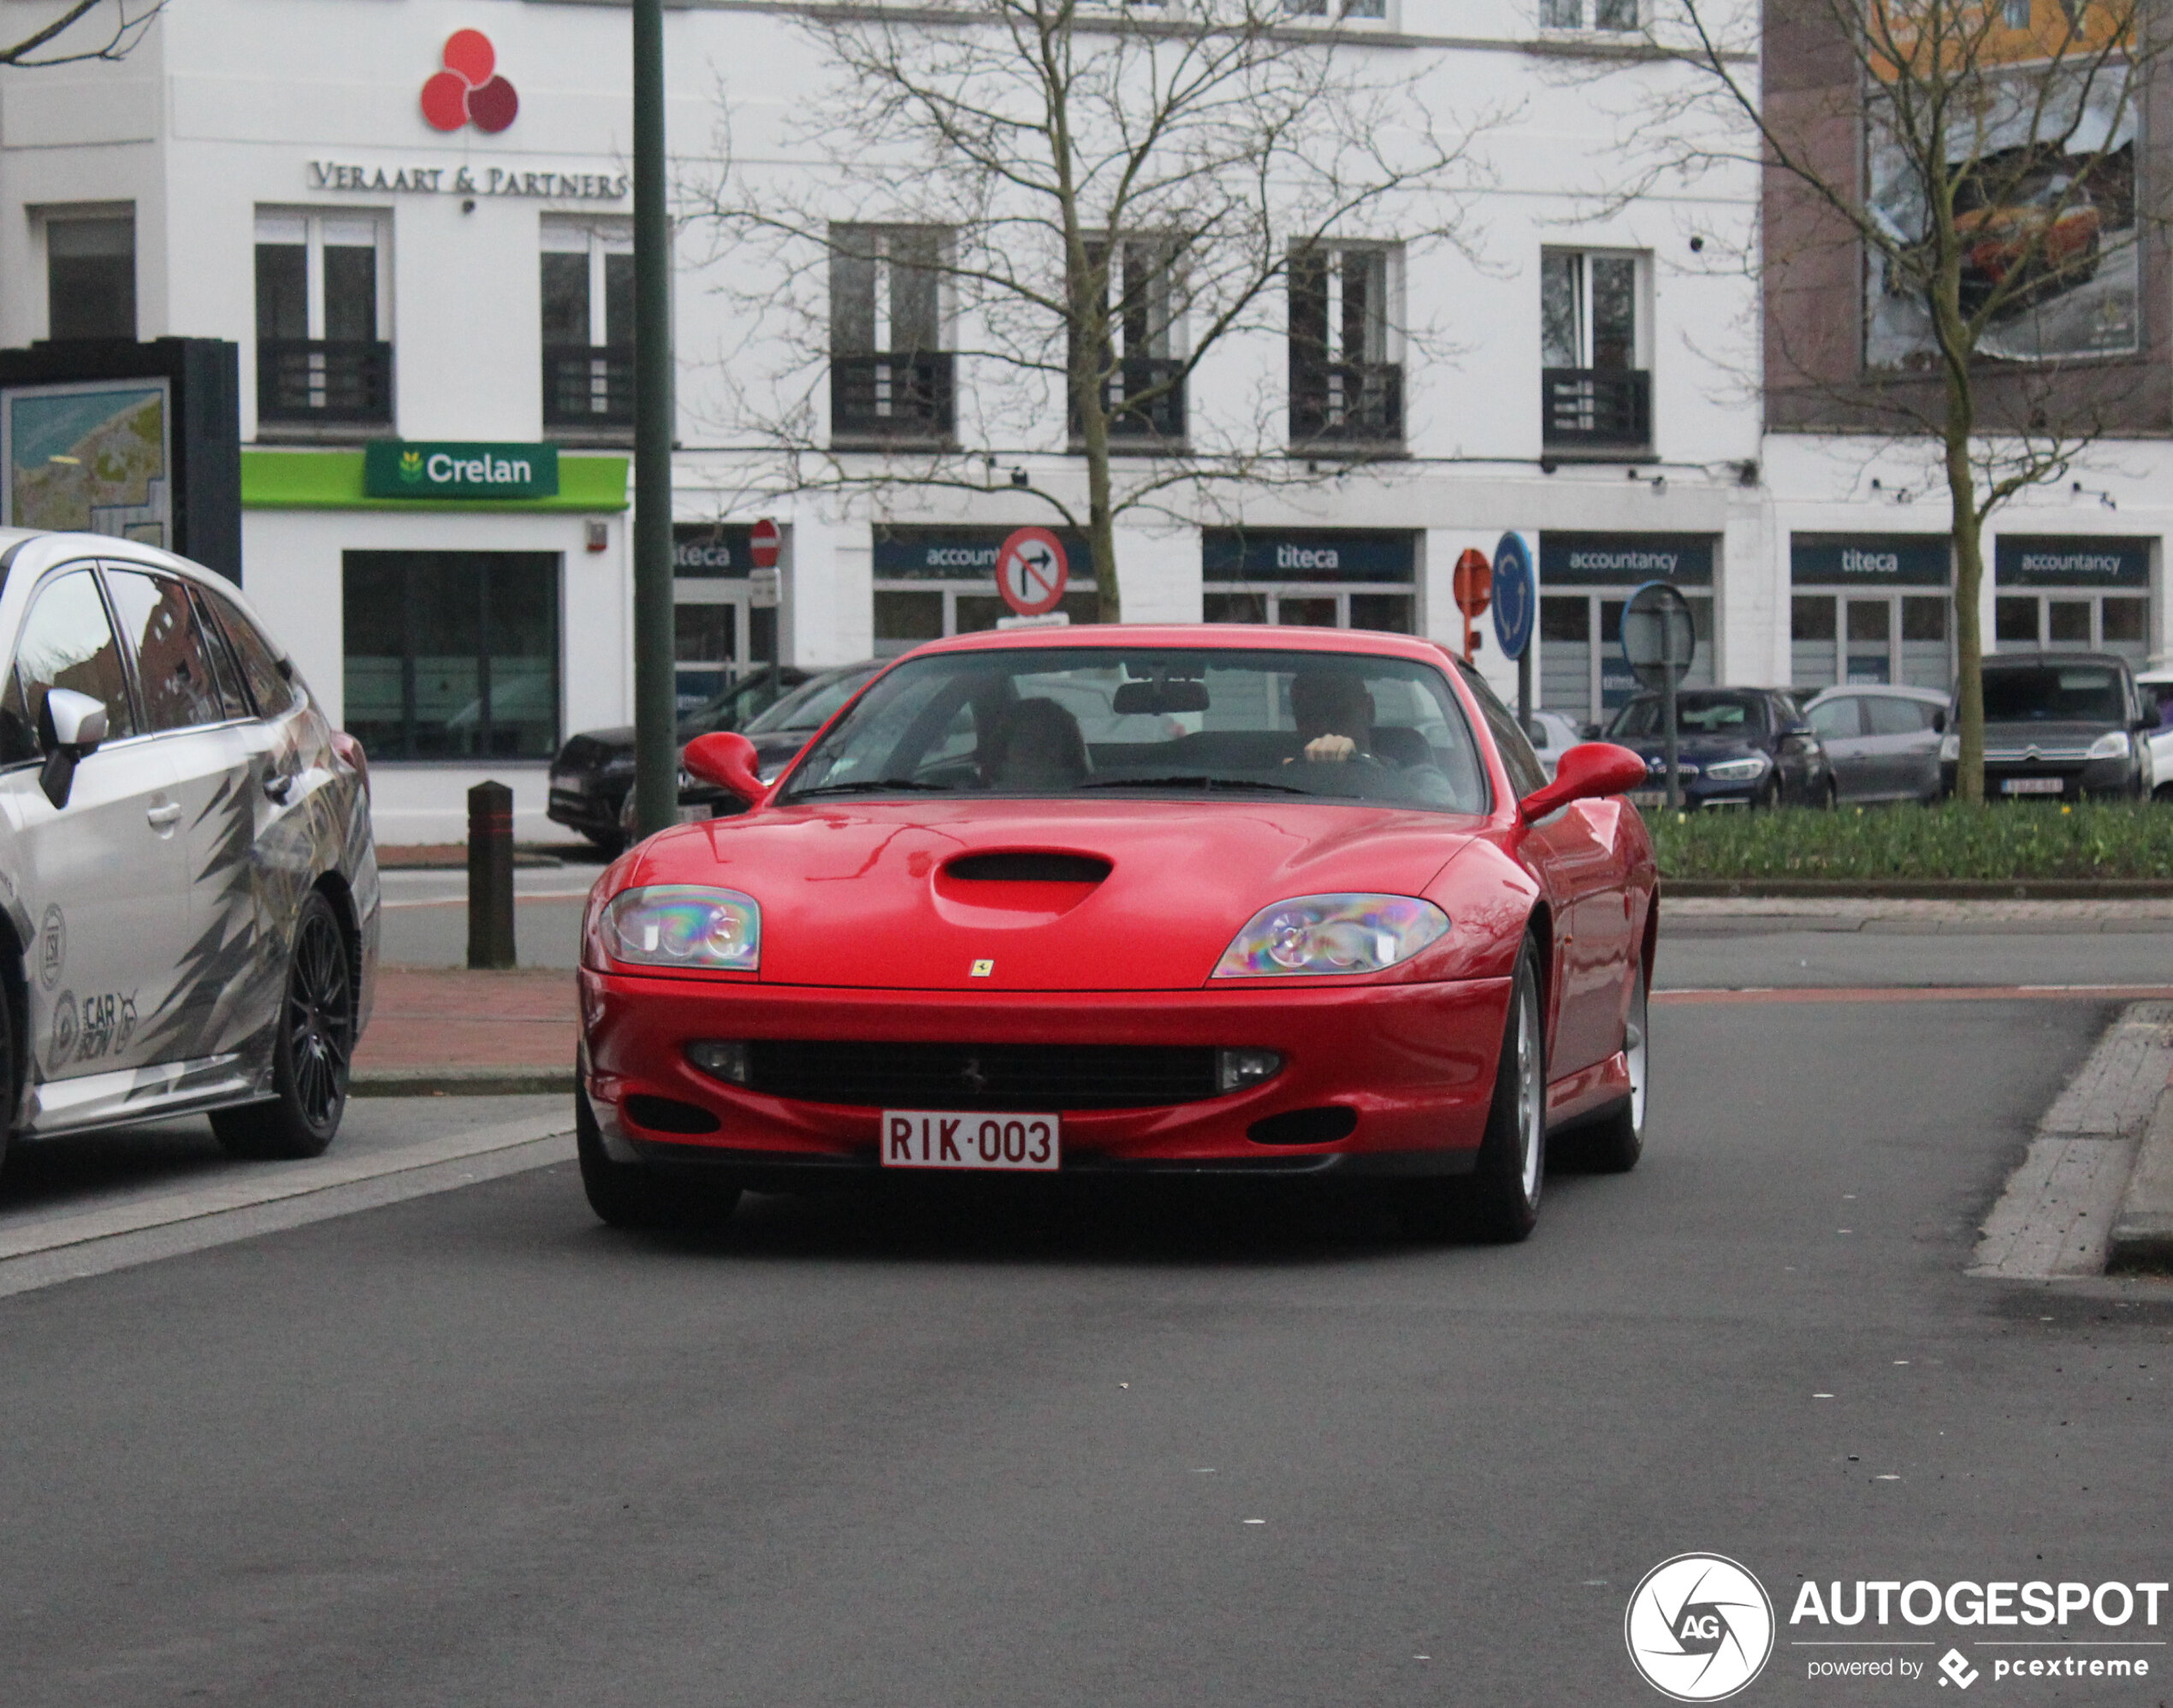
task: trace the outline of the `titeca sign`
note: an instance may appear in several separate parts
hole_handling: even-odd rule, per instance
[[[423,499],[528,499],[556,496],[560,489],[557,446],[548,443],[377,440],[366,445],[364,457],[364,491],[370,497]]]

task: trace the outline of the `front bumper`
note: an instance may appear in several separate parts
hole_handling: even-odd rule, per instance
[[[2058,761],[1986,762],[1985,794],[1987,801],[2006,798],[2075,801],[2087,798],[2122,798],[2137,793],[2140,769],[2132,756],[2088,761]],[[1957,767],[1949,761],[1942,765],[1943,790],[1952,794]],[[2032,785],[2025,790],[2010,790],[2006,785],[2011,779]],[[2058,783],[2057,792],[2048,785]]]
[[[1027,1044],[1060,1050],[1068,1043],[1251,1047],[1276,1049],[1285,1064],[1271,1079],[1242,1090],[1171,1106],[1063,1113],[1063,1172],[1459,1173],[1471,1169],[1483,1137],[1511,989],[1508,978],[1306,989],[980,996],[939,992],[827,990],[581,971],[583,1082],[610,1150],[659,1162],[722,1165],[758,1179],[877,1169],[881,1109],[779,1098],[710,1078],[685,1060],[685,1045],[699,1039],[771,1038]],[[1325,1108],[1348,1109],[1355,1120],[1348,1135],[1329,1144],[1298,1145],[1258,1142],[1248,1132],[1268,1116]],[[661,1098],[715,1117],[718,1131],[698,1135],[646,1126],[629,1114],[628,1099]]]
[[[547,804],[547,818],[584,833],[617,834],[622,806],[630,785],[623,781],[608,781],[596,777],[580,778],[580,786],[570,786],[573,780],[556,773],[550,779]]]

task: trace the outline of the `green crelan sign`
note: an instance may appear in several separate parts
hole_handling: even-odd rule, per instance
[[[525,500],[557,496],[560,490],[558,447],[548,443],[381,440],[368,444],[364,452],[364,492],[375,498]]]

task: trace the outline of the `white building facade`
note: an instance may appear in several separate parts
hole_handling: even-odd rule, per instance
[[[382,841],[457,838],[465,788],[487,776],[513,784],[521,835],[544,837],[545,763],[566,735],[631,717],[631,129],[628,11],[589,0],[185,0],[121,63],[0,73],[0,345],[86,337],[213,336],[240,347],[245,582],[323,700],[371,751]],[[1311,352],[1369,397],[1368,458],[1119,527],[1116,551],[1128,619],[1330,623],[1462,639],[1450,578],[1460,554],[1523,532],[1540,570],[1537,703],[1589,719],[1626,692],[1612,625],[1630,589],[1657,576],[1679,582],[1701,620],[1700,681],[1812,683],[1874,675],[1943,683],[1952,665],[1942,567],[1922,549],[1944,517],[1917,475],[1871,487],[1876,458],[1812,435],[1762,437],[1756,287],[1702,257],[1743,248],[1758,210],[1756,177],[1720,174],[1616,208],[1604,196],[1619,113],[1662,68],[1608,55],[1637,20],[1621,0],[1371,0],[1338,26],[1370,70],[1406,78],[1436,112],[1499,109],[1476,145],[1485,186],[1467,203],[1468,252],[1373,231],[1334,272],[1337,347]],[[808,668],[895,653],[920,638],[995,623],[994,545],[1013,528],[1055,521],[1032,487],[1084,497],[1063,422],[1007,443],[975,443],[966,400],[1006,376],[962,359],[940,376],[953,413],[927,426],[987,470],[986,491],[785,492],[776,452],[743,417],[749,385],[790,363],[746,304],[748,257],[694,216],[728,155],[779,181],[822,174],[787,122],[824,70],[790,13],[739,0],[673,0],[666,12],[670,133],[683,213],[675,284],[678,659],[688,697],[771,659]],[[2168,626],[2154,461],[2092,483],[2010,513],[2046,633],[2078,633],[2063,560],[2090,590],[2089,639],[2155,650]],[[847,446],[915,389],[889,361],[911,293],[862,305],[850,279],[833,287],[831,380],[809,390],[815,433]],[[1185,408],[1299,383],[1289,329],[1258,328],[1218,346],[1192,376]],[[769,515],[785,535],[775,596],[748,571],[745,529]],[[1488,637],[1480,663],[1506,690],[1516,679]],[[489,470],[519,464],[533,476],[493,496]]]

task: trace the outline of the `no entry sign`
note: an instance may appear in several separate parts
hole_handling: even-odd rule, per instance
[[[1068,585],[1068,559],[1058,536],[1047,529],[1031,527],[1016,530],[1006,538],[998,553],[995,572],[1000,594],[1014,612],[1021,617],[1039,616],[1056,609]]]
[[[774,519],[765,517],[757,521],[749,530],[749,553],[752,566],[758,570],[774,570],[779,557],[780,531]]]

